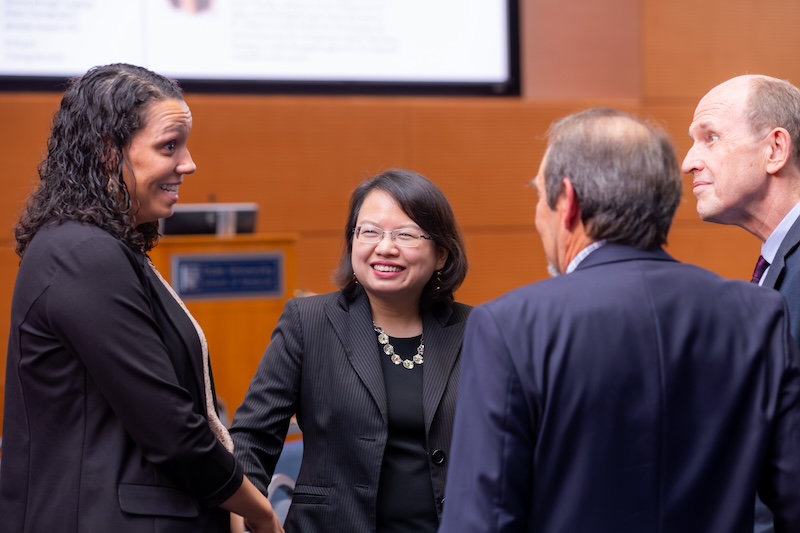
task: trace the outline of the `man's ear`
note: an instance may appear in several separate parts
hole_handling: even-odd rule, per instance
[[[780,170],[784,168],[791,158],[792,148],[792,142],[791,137],[786,129],[779,127],[774,129],[767,135],[768,149],[767,172],[770,174],[777,174]]]
[[[578,199],[573,186],[569,178],[565,177],[562,180],[562,190],[557,201],[557,207],[561,215],[561,220],[566,230],[572,231],[580,221],[580,208]]]

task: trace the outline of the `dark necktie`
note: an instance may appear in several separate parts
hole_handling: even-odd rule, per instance
[[[763,274],[767,268],[771,264],[765,260],[763,256],[759,256],[758,260],[754,269],[752,277],[751,282],[758,284]]]

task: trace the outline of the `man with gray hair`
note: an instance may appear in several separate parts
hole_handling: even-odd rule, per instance
[[[757,237],[763,244],[752,278],[752,282],[781,291],[789,305],[791,330],[795,339],[800,340],[800,253],[795,253],[800,243],[800,89],[786,81],[760,75],[746,75],[733,78],[715,87],[702,98],[696,109],[689,133],[694,142],[683,162],[682,171],[693,174],[693,191],[697,199],[697,212],[706,221],[739,226]],[[772,533],[773,529],[769,509],[757,502],[755,533]]]
[[[535,223],[549,263],[559,276],[523,287],[474,309],[468,321],[462,356],[462,370],[441,533],[571,532],[750,533],[753,522],[753,496],[757,488],[774,511],[779,532],[800,532],[800,412],[800,353],[790,338],[786,307],[780,295],[745,282],[726,280],[701,268],[677,262],[662,249],[681,196],[681,176],[675,152],[663,130],[620,110],[595,108],[563,118],[551,126],[548,146],[535,182],[539,196]]]

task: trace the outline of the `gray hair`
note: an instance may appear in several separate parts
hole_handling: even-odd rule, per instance
[[[800,167],[800,89],[785,80],[781,80],[764,76],[753,77],[750,83],[750,89],[747,100],[748,117],[754,134],[760,134],[781,126],[788,131],[792,144],[792,162],[796,167]]]
[[[549,129],[547,158],[544,171],[546,198],[551,209],[555,207],[557,198],[562,192],[564,178],[570,179],[575,191],[583,223],[590,238],[628,245],[641,249],[652,249],[664,244],[682,195],[682,181],[678,162],[673,146],[664,130],[628,113],[608,108],[594,108],[559,119]]]

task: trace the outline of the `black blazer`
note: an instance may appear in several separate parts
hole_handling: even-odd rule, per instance
[[[451,458],[465,468],[454,469],[449,476],[442,533],[557,532],[584,533],[752,533],[755,489],[776,512],[776,532],[800,532],[800,356],[790,337],[785,306],[779,294],[742,281],[729,281],[702,269],[677,262],[662,251],[642,251],[610,243],[590,254],[573,273],[526,286],[477,308],[471,313],[464,344],[462,376]]]
[[[115,533],[192,532],[220,532],[229,530],[228,512],[213,507],[231,495],[241,484],[242,470],[209,429],[202,395],[203,379],[199,340],[186,315],[145,264],[146,259],[103,230],[76,222],[41,229],[32,241],[21,263],[13,298],[7,365],[2,468],[0,474],[0,523],[3,531],[18,533],[109,531]]]
[[[292,415],[296,413],[304,442],[304,457],[285,525],[286,531],[307,533],[337,531],[352,533],[374,532],[377,495],[384,449],[388,436],[386,394],[368,300],[363,293],[350,304],[339,292],[291,300],[287,303],[242,405],[236,412],[231,431],[235,444],[235,454],[244,466],[246,475],[264,492],[269,483]],[[456,303],[432,313],[423,313],[425,356],[423,380],[423,405],[432,484],[439,514],[441,513],[459,374],[461,345],[469,307]]]

